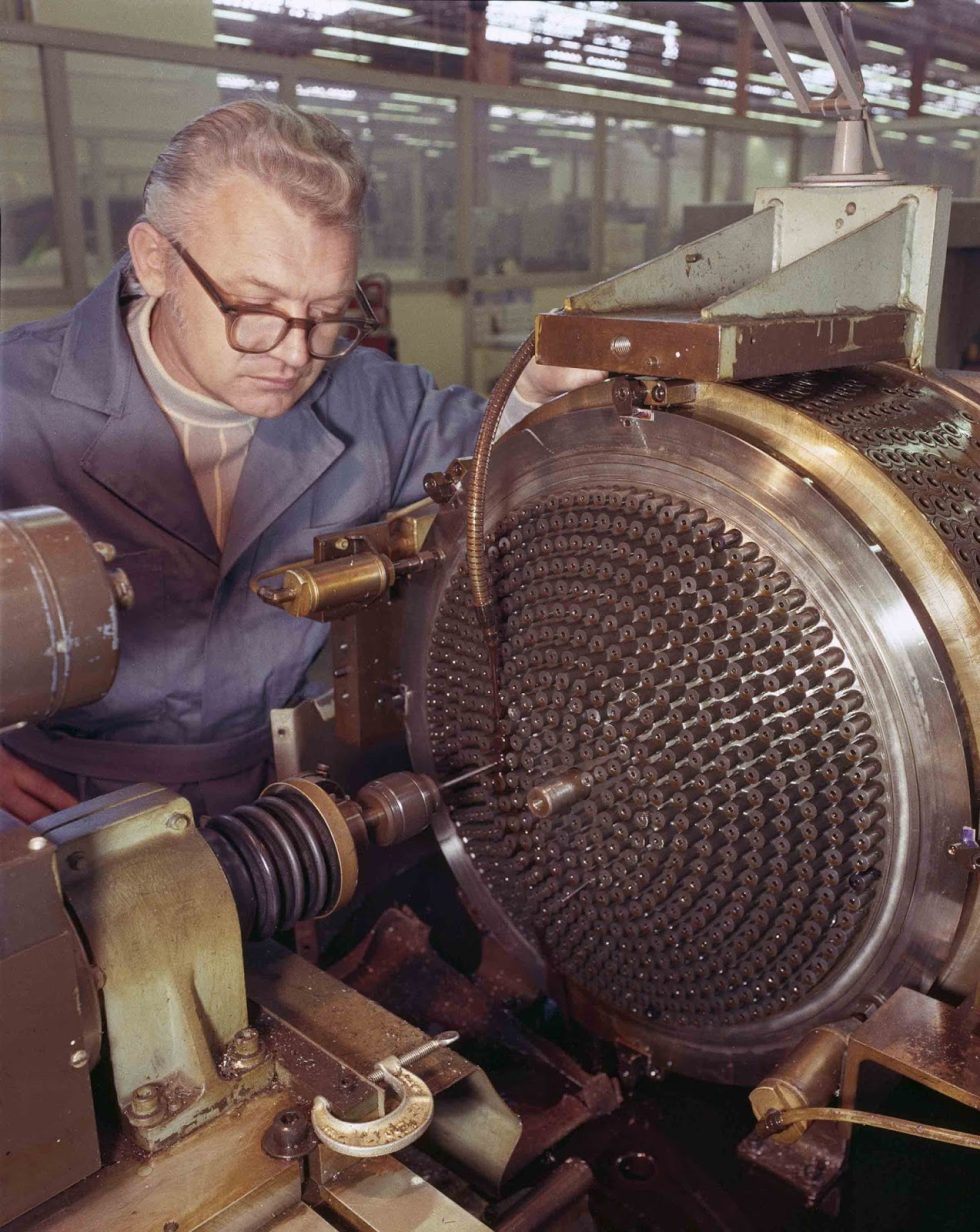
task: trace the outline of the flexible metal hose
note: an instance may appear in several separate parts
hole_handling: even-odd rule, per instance
[[[494,438],[504,407],[518,380],[534,353],[534,337],[532,333],[522,343],[497,381],[487,403],[474,450],[469,477],[466,517],[466,551],[471,589],[479,621],[485,630],[493,630],[493,645],[497,637],[494,601],[490,591],[489,573],[484,550],[485,491],[489,460]]]
[[[494,438],[504,407],[520,376],[534,355],[534,337],[532,332],[525,340],[513,356],[494,386],[486,407],[474,450],[469,479],[466,515],[466,553],[471,589],[478,619],[483,630],[488,652],[491,692],[495,726],[499,723],[500,713],[497,649],[499,641],[495,603],[491,592],[488,566],[484,549],[485,511],[485,494],[489,460]]]
[[[761,1122],[762,1131],[766,1137],[780,1132],[792,1124],[801,1121],[826,1121],[867,1126],[960,1146],[980,1151],[980,1135],[920,1123],[850,1108],[812,1107],[802,1107],[791,1109],[773,1109]]]

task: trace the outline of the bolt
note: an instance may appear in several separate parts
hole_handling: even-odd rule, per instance
[[[237,1058],[243,1059],[252,1059],[262,1054],[262,1043],[257,1030],[251,1026],[238,1031],[232,1040],[232,1050]]]
[[[340,537],[334,541],[334,545],[337,550],[346,551],[350,545],[349,539],[345,537]]]
[[[614,338],[610,344],[610,349],[615,356],[620,357],[625,357],[631,352],[632,346],[631,339],[627,336],[621,335]]]
[[[84,1048],[80,1048],[73,1051],[70,1055],[70,1064],[75,1068],[79,1069],[84,1067],[88,1064],[89,1054]]]
[[[83,853],[79,851],[74,851],[69,854],[66,859],[66,863],[71,870],[76,872],[82,870],[85,866],[85,858]]]
[[[162,1107],[160,1086],[156,1083],[147,1083],[135,1089],[131,1101],[131,1116],[143,1119],[148,1119],[154,1117],[160,1112]]]
[[[109,579],[117,606],[123,610],[129,610],[135,602],[135,593],[131,583],[122,568],[109,571]]]
[[[849,216],[853,215],[856,211],[856,202],[848,202],[845,207],[845,213]]]
[[[401,1055],[397,1059],[401,1067],[406,1067],[429,1055],[441,1047],[447,1047],[455,1043],[460,1037],[458,1031],[448,1031],[440,1034]],[[378,1066],[367,1077],[367,1081],[374,1083],[381,1081],[385,1072]]]
[[[96,552],[107,565],[116,559],[116,550],[113,545],[102,541],[96,541],[91,545]]]
[[[41,836],[35,836],[30,839],[28,843],[29,850],[34,851],[40,851],[45,850],[48,846],[47,840]]]
[[[190,824],[190,819],[185,814],[179,813],[173,813],[166,820],[166,828],[176,833],[180,833],[186,830]]]

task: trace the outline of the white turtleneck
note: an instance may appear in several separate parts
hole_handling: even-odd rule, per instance
[[[144,296],[129,306],[126,325],[139,369],[152,394],[174,430],[195,483],[218,545],[224,546],[236,491],[250,443],[258,421],[237,411],[229,405],[196,393],[173,379],[162,365],[150,342],[150,319],[157,299]]]

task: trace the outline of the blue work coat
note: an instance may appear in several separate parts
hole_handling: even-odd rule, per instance
[[[262,570],[311,555],[314,535],[377,520],[388,510],[421,497],[423,475],[472,450],[484,402],[461,386],[438,390],[430,373],[394,362],[375,349],[360,349],[327,368],[309,391],[281,418],[259,420],[242,472],[223,552],[216,542],[175,433],[141,378],[124,325],[119,268],[85,299],[62,317],[15,328],[0,339],[0,500],[4,509],[50,503],[75,517],[92,539],[112,543],[136,593],[135,606],[120,614],[120,663],[113,686],[100,702],[59,714],[43,726],[50,735],[43,753],[10,737],[7,744],[65,786],[86,797],[144,777],[184,789],[196,806],[212,813],[246,801],[263,782],[262,758],[244,750],[256,734],[267,753],[268,709],[293,703],[310,691],[305,674],[328,636],[325,625],[287,617],[249,592],[249,579]],[[215,765],[184,775],[148,775],[136,745],[198,746],[215,751]],[[59,754],[58,733],[88,738],[65,753]],[[171,766],[174,750],[160,750],[160,765]],[[199,792],[192,781],[213,781]]]

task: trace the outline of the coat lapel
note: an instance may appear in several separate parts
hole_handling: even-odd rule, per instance
[[[55,397],[103,412],[107,421],[80,463],[85,472],[136,511],[218,564],[219,550],[176,435],[141,378],[124,325],[120,301],[121,272],[118,268],[73,311],[52,391]]]
[[[225,576],[244,552],[276,519],[296,501],[345,450],[344,442],[322,423],[312,408],[311,401],[304,399],[280,418],[260,420],[249,449],[237,490],[221,564],[221,577]]]

